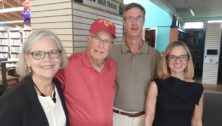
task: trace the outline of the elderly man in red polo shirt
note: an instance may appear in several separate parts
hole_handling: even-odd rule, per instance
[[[71,126],[113,126],[113,113],[112,109],[113,105],[115,90],[115,86],[116,66],[113,60],[108,57],[111,50],[112,44],[116,36],[116,30],[115,26],[111,21],[104,19],[96,19],[89,29],[89,33],[87,38],[88,46],[86,50],[84,51],[70,56],[68,65],[63,69],[58,72],[56,76],[62,84],[63,88],[69,115],[69,118]]]

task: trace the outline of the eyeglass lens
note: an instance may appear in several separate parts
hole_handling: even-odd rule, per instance
[[[167,58],[168,61],[173,62],[177,60],[178,59],[181,61],[187,61],[188,59],[188,55],[186,54],[178,56],[172,55],[168,55]]]
[[[105,44],[109,45],[113,44],[113,41],[109,40],[104,40],[100,38],[100,37],[96,35],[97,36],[91,36],[95,42],[100,43],[98,42],[103,42]]]
[[[49,55],[47,56],[51,59],[54,59],[59,57],[61,53],[61,50],[52,50],[47,52],[41,51],[34,51],[30,53],[33,57],[33,58],[37,60],[44,59],[47,53]]]

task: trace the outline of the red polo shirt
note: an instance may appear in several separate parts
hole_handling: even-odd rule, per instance
[[[112,126],[113,124],[112,117],[113,119],[113,114],[112,110],[114,98],[115,90],[115,86],[116,66],[113,60],[108,57],[105,61],[105,66],[101,74],[94,70],[92,66],[89,61],[86,51],[80,53],[74,54],[69,58],[69,62],[66,68],[59,71],[56,76],[60,81],[64,90],[64,94],[66,101],[67,106],[69,115],[69,119],[71,126]]]

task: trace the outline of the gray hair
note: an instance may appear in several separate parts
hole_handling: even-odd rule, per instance
[[[61,62],[60,66],[61,68],[65,67],[65,66],[67,62],[67,56],[65,51],[62,45],[60,40],[55,33],[52,32],[47,30],[34,30],[36,31],[32,31],[32,33],[28,36],[23,44],[22,49],[19,56],[19,62],[18,60],[16,68],[16,72],[19,76],[23,77],[29,74],[30,73],[30,69],[26,62],[25,56],[26,54],[26,52],[30,52],[33,45],[40,40],[44,38],[48,38],[52,40],[57,46],[61,51]]]

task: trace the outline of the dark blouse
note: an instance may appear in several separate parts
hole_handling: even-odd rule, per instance
[[[188,82],[172,77],[170,77],[166,79],[159,79],[155,80],[156,84],[157,84],[158,92],[156,108],[155,116],[153,126],[190,126],[191,124],[192,116],[195,108],[196,107],[194,106],[199,104],[199,100],[203,92],[203,88],[202,84],[194,82]]]

